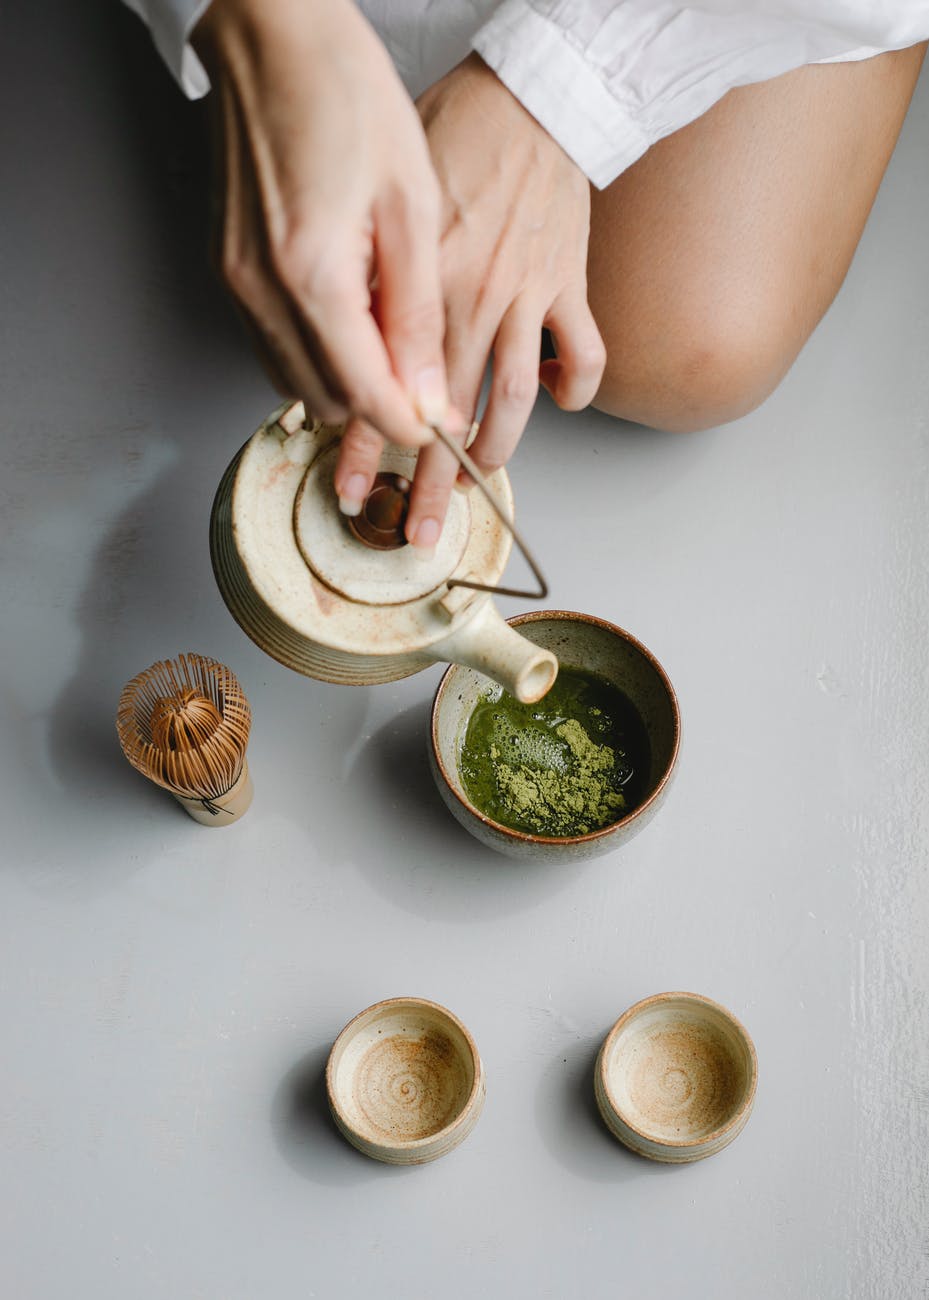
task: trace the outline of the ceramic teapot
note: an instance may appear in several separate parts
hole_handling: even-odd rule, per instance
[[[511,531],[480,492],[454,493],[440,539],[432,555],[424,557],[402,539],[403,495],[415,468],[415,451],[389,447],[382,458],[379,480],[357,520],[348,520],[338,509],[334,475],[342,427],[306,421],[302,404],[287,403],[267,419],[232,461],[218,488],[211,519],[211,552],[216,580],[228,608],[245,632],[267,653],[290,668],[317,679],[344,684],[376,684],[401,679],[439,660],[464,664],[489,676],[526,704],[542,697],[557,676],[557,658],[507,626],[487,591],[454,585],[459,580],[494,586],[504,570],[512,541]],[[485,481],[508,520],[513,518],[513,499],[508,477],[501,468]]]

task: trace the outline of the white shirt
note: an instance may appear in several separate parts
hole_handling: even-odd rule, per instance
[[[516,0],[359,0],[359,6],[382,38],[409,90],[415,95],[474,49],[598,188],[606,186],[658,140],[700,116],[733,87],[762,81],[809,63],[860,59],[929,39],[929,0],[691,0]],[[125,0],[150,26],[156,44],[188,96],[195,98],[209,90],[208,77],[186,39],[210,0]]]

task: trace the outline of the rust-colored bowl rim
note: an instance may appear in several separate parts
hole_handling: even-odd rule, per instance
[[[325,1074],[327,1096],[330,1108],[344,1126],[367,1143],[386,1150],[407,1152],[425,1148],[453,1133],[468,1120],[480,1096],[484,1077],[483,1065],[475,1042],[470,1032],[460,1019],[444,1005],[419,997],[392,997],[375,1003],[358,1012],[341,1030],[332,1045],[327,1060]],[[462,1034],[473,1068],[474,1078],[467,1098],[454,1120],[444,1127],[422,1138],[375,1141],[360,1132],[348,1119],[334,1088],[334,1061],[337,1049],[343,1041],[349,1039],[359,1022],[372,1014],[388,1008],[399,1009],[404,1007],[425,1007],[447,1018]]]
[[[648,648],[628,631],[599,617],[565,610],[529,612],[511,617],[506,621],[513,628],[539,621],[560,621],[589,624],[611,633],[630,644],[651,664],[665,688],[672,708],[674,737],[671,756],[661,777],[647,799],[625,816],[595,831],[575,836],[547,836],[516,830],[490,818],[473,804],[456,788],[442,760],[438,739],[438,715],[452,676],[462,666],[451,664],[440,681],[434,698],[431,715],[430,739],[433,756],[446,787],[468,813],[489,828],[514,841],[535,845],[574,845],[597,841],[610,836],[620,827],[626,827],[642,816],[659,797],[670,778],[678,758],[681,734],[680,713],[676,693],[664,668]]]
[[[758,1073],[757,1053],[752,1038],[739,1019],[727,1008],[704,995],[685,991],[671,991],[653,995],[636,1003],[625,1011],[615,1023],[605,1038],[598,1055],[596,1069],[607,1101],[613,1113],[624,1127],[647,1143],[670,1149],[698,1151],[716,1142],[745,1120],[752,1109],[757,1085]],[[747,1048],[750,1062],[750,1079],[747,1093],[730,1119],[716,1130],[698,1138],[682,1139],[658,1138],[631,1123],[619,1105],[609,1083],[607,1064],[616,1040],[630,1022],[651,1007],[675,1002],[684,1001],[716,1012],[731,1025]]]

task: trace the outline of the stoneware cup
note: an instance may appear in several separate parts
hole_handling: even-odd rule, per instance
[[[594,672],[620,689],[633,702],[646,730],[651,751],[645,798],[629,814],[597,831],[571,837],[549,837],[510,829],[486,816],[467,798],[460,774],[459,755],[471,713],[490,682],[472,668],[454,664],[442,678],[433,703],[429,754],[431,770],[442,798],[459,823],[485,845],[514,858],[569,862],[587,859],[610,851],[627,842],[652,819],[666,796],[678,754],[680,738],[680,718],[676,696],[667,674],[652,654],[633,635],[598,617],[564,611],[540,611],[513,617],[509,621],[525,637],[554,653],[562,666]]]
[[[595,1093],[600,1114],[611,1133],[634,1152],[660,1162],[681,1163],[694,1161],[718,1153],[740,1133],[751,1112],[757,1081],[757,1059],[752,1040],[740,1022],[722,1006],[696,993],[670,992],[649,997],[630,1008],[613,1026],[600,1049],[595,1070]]]
[[[342,1031],[333,1046],[327,1063],[326,1080],[329,1105],[336,1124],[348,1141],[366,1156],[391,1164],[408,1165],[428,1162],[451,1151],[471,1133],[481,1113],[485,1092],[483,1065],[472,1037],[454,1014],[434,1002],[417,998],[394,998],[376,1004],[358,1014]]]

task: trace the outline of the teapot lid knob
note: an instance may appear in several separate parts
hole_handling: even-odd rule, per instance
[[[409,504],[410,481],[401,475],[389,472],[380,472],[376,475],[373,487],[366,498],[358,515],[348,519],[349,528],[356,538],[369,547],[379,550],[390,550],[397,549],[407,544],[404,530]]]

